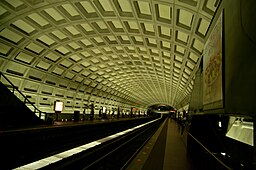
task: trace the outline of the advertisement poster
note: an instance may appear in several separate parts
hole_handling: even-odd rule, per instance
[[[223,18],[222,13],[221,13],[206,43],[204,48],[203,65],[203,105],[207,105],[215,103],[223,100],[222,85],[222,16]],[[210,108],[213,109],[215,108]]]
[[[64,103],[60,101],[55,101],[54,110],[60,112],[62,111],[64,107]]]

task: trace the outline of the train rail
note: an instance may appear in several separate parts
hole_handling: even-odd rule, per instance
[[[164,119],[159,118],[154,120],[117,133],[90,143],[85,144],[67,151],[60,153],[44,159],[39,162],[32,163],[18,168],[17,169],[31,168],[36,169],[99,169],[124,169],[128,163],[131,158],[139,149],[154,133],[160,126]]]
[[[141,118],[137,119],[114,121],[107,121],[100,123],[88,123],[71,126],[51,127],[43,128],[12,131],[1,131],[0,136],[0,147],[1,153],[4,157],[4,159],[0,159],[1,169],[13,169],[51,156],[82,145],[86,143],[90,143],[97,140],[114,134],[150,121],[156,118]]]

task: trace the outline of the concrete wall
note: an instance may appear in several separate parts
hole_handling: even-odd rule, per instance
[[[256,104],[256,0],[223,0],[213,21],[210,30],[212,29],[221,12],[224,11],[224,46],[223,52],[224,64],[224,104],[225,112],[229,113],[242,114],[248,114],[256,116],[256,112],[255,108]]]
[[[224,25],[225,27],[225,55],[224,53],[225,61],[225,109],[227,112],[244,113],[256,114],[255,108],[256,102],[256,40],[255,36],[256,26],[256,1],[252,0],[227,0],[224,5],[224,9],[225,21]]]

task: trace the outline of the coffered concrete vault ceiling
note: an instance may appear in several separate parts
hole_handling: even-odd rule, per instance
[[[40,107],[51,103],[56,98],[62,99],[66,101],[65,105],[81,107],[86,102],[96,102],[100,104],[115,106],[123,105],[146,106],[158,103],[165,103],[174,107],[190,94],[193,88],[195,72],[198,68],[202,53],[208,28],[220,0],[78,0],[0,0],[0,69],[19,89],[27,95]]]

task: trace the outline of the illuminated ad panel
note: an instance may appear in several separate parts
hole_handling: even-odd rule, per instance
[[[106,113],[106,107],[103,107],[103,108],[102,112],[105,113]]]
[[[54,111],[61,112],[63,110],[64,104],[63,102],[59,101],[55,101],[54,107]]]
[[[253,122],[244,121],[243,118],[238,119],[240,118],[232,117],[231,115],[229,123],[229,130],[226,135],[228,137],[238,141],[249,145],[254,146],[254,133]]]
[[[223,13],[221,13],[204,47],[203,66],[203,106],[218,102],[223,100],[222,81],[222,23]]]

